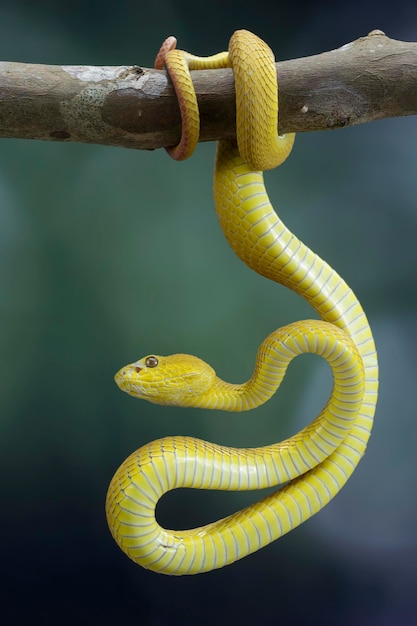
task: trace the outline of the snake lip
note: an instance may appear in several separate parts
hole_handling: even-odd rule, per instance
[[[126,377],[126,370],[120,370],[115,374],[114,379],[116,383],[120,388],[122,384]]]

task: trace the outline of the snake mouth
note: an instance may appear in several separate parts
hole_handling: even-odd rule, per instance
[[[133,381],[125,370],[121,370],[113,377],[119,389],[133,396],[142,398],[146,398],[146,394],[143,390],[141,385],[136,382],[138,381]]]
[[[135,378],[135,375],[140,373],[142,370],[147,369],[137,366],[129,366],[121,369],[115,374],[114,379],[119,389],[137,398],[149,399],[146,387],[148,386]]]
[[[128,370],[124,368],[120,370],[115,374],[114,379],[117,385],[120,389],[124,391],[128,391],[131,388],[132,384]]]

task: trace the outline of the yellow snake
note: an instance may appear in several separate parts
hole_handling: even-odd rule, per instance
[[[182,114],[183,134],[180,145],[169,150],[174,158],[183,159],[191,154],[198,140],[199,126],[198,106],[188,69],[232,66],[235,75],[238,145],[231,139],[218,144],[214,180],[215,205],[221,226],[230,244],[240,258],[259,274],[285,285],[305,298],[322,319],[293,323],[270,334],[259,349],[252,378],[241,386],[221,381],[208,364],[191,355],[148,356],[122,368],[114,377],[120,388],[131,395],[164,405],[188,406],[240,411],[259,406],[273,395],[283,378],[289,362],[297,355],[309,352],[323,356],[332,367],[334,382],[331,397],[319,416],[301,432],[283,442],[262,448],[236,449],[213,444],[190,437],[168,437],[152,442],[130,455],[113,476],[107,495],[106,512],[112,535],[123,551],[138,564],[161,573],[176,575],[206,572],[231,563],[261,548],[306,520],[325,506],[347,481],[364,453],[371,430],[377,397],[378,371],[374,341],[365,315],[355,295],[338,274],[285,227],[269,202],[261,171],[275,166],[284,160],[291,149],[294,136],[277,136],[278,109],[276,72],[273,53],[263,41],[247,31],[236,31],[231,39],[228,52],[203,59],[175,49],[175,38],[168,39],[157,58],[156,67],[166,65],[178,95]],[[279,490],[245,509],[206,526],[184,531],[162,529],[155,518],[155,507],[161,496],[169,490],[181,487],[223,490],[252,490],[285,484]]]

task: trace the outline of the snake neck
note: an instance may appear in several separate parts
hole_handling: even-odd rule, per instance
[[[242,384],[235,384],[227,382],[218,377],[216,377],[210,391],[197,397],[191,402],[190,406],[201,408],[214,409],[237,412],[251,409],[259,405],[254,403],[254,396],[252,392],[254,385],[252,379]]]
[[[253,409],[263,404],[272,397],[282,382],[289,363],[296,354],[292,354],[290,359],[286,354],[285,364],[282,359],[273,359],[267,367],[264,361],[273,354],[280,341],[279,333],[284,329],[279,329],[266,338],[259,348],[253,373],[249,380],[243,383],[230,383],[217,376],[215,377],[212,385],[208,391],[192,398],[188,406],[233,412],[239,412]],[[264,385],[267,378],[268,384]]]
[[[287,325],[272,332],[262,343],[259,348],[252,377],[244,384],[231,384],[217,377],[207,392],[192,400],[190,405],[202,408],[219,409],[231,411],[242,411],[249,410],[261,405],[271,398],[279,387],[292,360],[297,356],[308,353],[320,356],[327,360],[333,372],[333,392],[328,404],[328,409],[331,413],[333,402],[337,413],[337,402],[346,392],[346,384],[349,388],[349,394],[353,391],[353,381],[362,381],[363,375],[362,361],[358,358],[358,351],[355,345],[345,332],[324,321],[318,320],[305,320]]]
[[[258,352],[258,356],[253,374],[249,380],[243,383],[230,383],[216,376],[211,387],[207,392],[195,396],[191,398],[187,406],[233,412],[240,412],[253,409],[263,404],[271,398],[280,385],[288,365],[284,366],[280,363],[275,364],[266,371],[260,372],[261,368],[260,364],[264,362],[266,353],[271,353],[271,348],[266,346],[269,343],[276,343],[269,338],[261,344]],[[272,382],[266,388],[264,383],[267,376]],[[185,406],[182,402],[181,406]]]

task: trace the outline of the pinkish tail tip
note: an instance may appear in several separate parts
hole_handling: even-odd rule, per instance
[[[173,36],[168,36],[164,41],[161,46],[155,59],[154,66],[155,69],[164,69],[164,63],[165,57],[167,53],[175,48],[177,43],[177,39]]]

